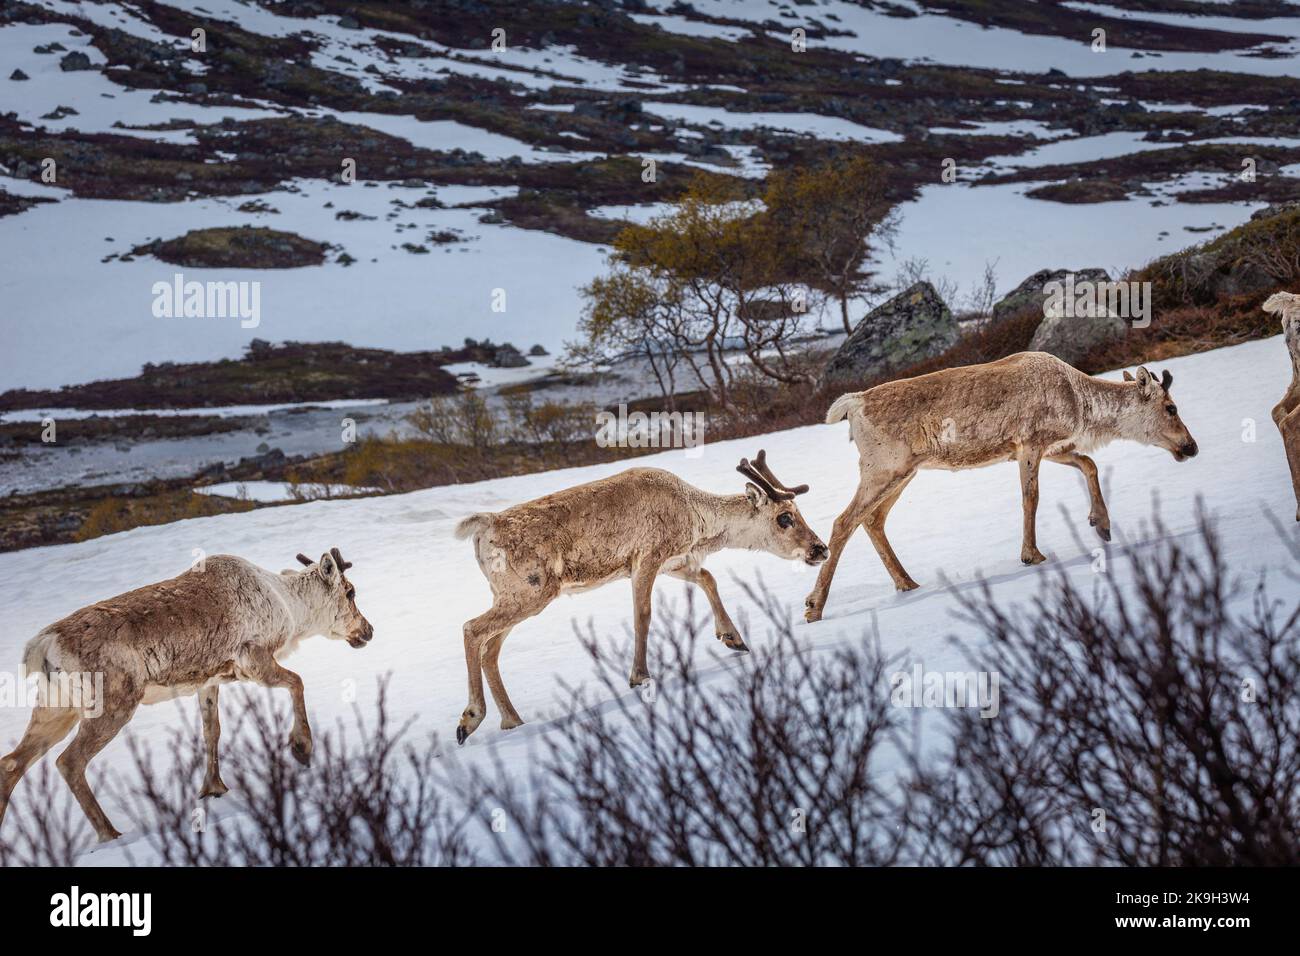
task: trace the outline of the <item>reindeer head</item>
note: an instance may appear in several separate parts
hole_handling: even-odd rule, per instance
[[[765,450],[760,450],[753,463],[743,458],[737,470],[749,480],[746,486],[746,493],[753,511],[750,527],[750,547],[763,550],[783,558],[800,559],[811,565],[819,564],[826,559],[829,550],[806,523],[793,500],[796,496],[809,490],[807,484],[789,488],[777,480],[765,462]]]
[[[1136,402],[1131,404],[1125,413],[1124,436],[1142,443],[1164,448],[1172,453],[1176,460],[1180,462],[1198,453],[1198,446],[1179,416],[1168,390],[1172,382],[1172,374],[1166,369],[1158,381],[1145,367],[1140,367],[1135,376],[1126,371],[1122,374],[1125,381],[1134,383]]]
[[[322,630],[330,639],[345,640],[354,648],[362,648],[373,638],[373,627],[357,608],[355,601],[355,589],[344,573],[353,565],[344,560],[338,548],[333,548],[316,563],[299,552],[296,559],[308,569],[301,573],[314,575],[320,589]]]

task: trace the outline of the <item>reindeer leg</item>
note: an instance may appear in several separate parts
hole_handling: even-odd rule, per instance
[[[704,568],[687,564],[681,564],[671,568],[665,567],[662,572],[696,585],[706,594],[714,617],[716,636],[730,649],[743,652],[749,651],[721,600],[714,576]]]
[[[897,502],[902,492],[914,475],[914,473],[899,485],[896,491],[876,507],[862,524],[878,554],[894,582],[896,589],[905,592],[919,587],[902,566],[885,534],[885,522],[890,511]]]
[[[303,766],[309,765],[313,749],[313,740],[307,717],[303,683],[299,675],[281,666],[270,652],[261,646],[245,645],[236,660],[236,674],[267,688],[287,688],[291,695],[294,712],[294,724],[290,734],[289,742],[292,755]]]
[[[805,617],[808,622],[814,622],[820,620],[837,564],[843,549],[854,531],[867,515],[911,478],[914,468],[899,473],[879,474],[869,481],[865,477],[849,505],[834,522],[827,559],[821,566],[817,580],[805,603]]]
[[[1297,502],[1297,509],[1296,520],[1300,522],[1300,408],[1296,408],[1285,415],[1278,424],[1279,429],[1282,435],[1285,449],[1293,481],[1293,488]]]
[[[143,692],[128,681],[117,681],[118,687],[104,693],[105,709],[98,717],[84,717],[72,742],[57,758],[56,765],[94,828],[101,842],[108,842],[122,835],[111,823],[90,789],[85,774],[88,763],[112,740],[131,719],[143,697]]]
[[[205,779],[199,798],[223,796],[229,790],[220,777],[218,757],[218,746],[220,734],[220,724],[218,704],[219,686],[213,685],[202,689],[199,694],[199,703],[207,757]]]
[[[663,562],[648,556],[642,559],[633,570],[632,579],[634,606],[634,622],[635,644],[633,665],[629,680],[630,686],[635,688],[649,679],[647,656],[648,633],[651,615],[651,604],[654,581]]]
[[[1038,472],[1041,459],[1041,451],[1023,451],[1018,457],[1022,491],[1023,519],[1023,537],[1021,557],[1022,563],[1029,565],[1041,563],[1047,559],[1036,547],[1036,514],[1039,498],[1039,487]]]
[[[1074,453],[1067,453],[1061,455],[1051,456],[1048,460],[1077,468],[1083,475],[1086,481],[1090,498],[1089,524],[1096,529],[1099,536],[1105,541],[1111,541],[1111,525],[1107,507],[1105,503],[1099,481],[1098,470],[1093,460],[1085,455]]]
[[[481,652],[481,666],[488,685],[501,716],[501,730],[509,730],[524,724],[509,698],[499,671],[498,661],[500,652],[506,638],[510,635],[511,628],[506,628],[485,642]]]
[[[483,689],[483,677],[486,676],[498,708],[502,714],[502,729],[510,729],[523,723],[510,701],[501,678],[498,663],[501,646],[510,630],[520,622],[539,613],[559,594],[559,584],[550,581],[532,586],[534,592],[521,603],[507,603],[498,598],[490,610],[468,622],[463,626],[469,687],[469,702],[460,719],[456,732],[457,742],[462,745],[486,717],[486,706]]]
[[[80,713],[75,709],[38,706],[34,709],[24,736],[15,750],[0,760],[0,824],[3,821],[10,797],[18,782],[29,768],[70,732],[80,718]]]

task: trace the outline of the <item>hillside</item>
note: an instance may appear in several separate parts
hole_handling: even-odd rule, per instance
[[[363,712],[373,705],[376,678],[389,673],[389,716],[414,720],[414,734],[438,733],[444,770],[453,775],[497,761],[521,781],[542,755],[549,735],[567,733],[566,724],[553,722],[566,685],[590,683],[593,673],[573,628],[591,622],[600,641],[625,642],[632,608],[626,582],[559,601],[515,630],[502,656],[503,672],[526,726],[502,733],[495,711],[462,749],[449,740],[466,699],[461,624],[487,607],[489,594],[466,543],[453,540],[452,528],[465,513],[498,508],[610,472],[602,465],[366,500],[331,502],[177,522],[75,544],[0,555],[11,615],[0,655],[15,667],[25,640],[55,619],[91,601],[177,573],[189,565],[195,552],[239,554],[270,568],[288,567],[295,549],[315,554],[337,545],[352,562],[358,604],[376,628],[374,643],[360,651],[319,639],[306,642],[287,664],[303,675],[311,718],[318,729],[351,719],[353,696]],[[896,594],[864,534],[857,535],[845,553],[823,622],[806,626],[799,615],[814,572],[764,555],[728,551],[709,561],[728,605],[756,654],[772,641],[737,582],[762,579],[798,623],[794,633],[822,654],[865,639],[878,626],[883,650],[934,670],[965,669],[948,635],[975,638],[972,627],[951,617],[960,599],[982,579],[1006,602],[1030,602],[1048,576],[1060,572],[1087,589],[1101,544],[1086,526],[1086,492],[1076,471],[1044,465],[1038,541],[1051,561],[1030,569],[1019,564],[1020,504],[1014,465],[1000,465],[973,473],[922,472],[891,515],[890,538],[922,589]],[[1288,384],[1291,370],[1279,338],[1168,361],[1180,413],[1202,448],[1198,458],[1178,464],[1165,452],[1119,442],[1096,455],[1114,523],[1115,541],[1107,548],[1109,573],[1124,574],[1124,551],[1141,556],[1151,541],[1145,526],[1156,498],[1169,536],[1190,538],[1202,502],[1218,523],[1230,569],[1246,588],[1267,575],[1274,596],[1292,605],[1297,593],[1286,547],[1266,517],[1271,512],[1294,545],[1294,506],[1284,453],[1267,413]],[[824,535],[856,485],[856,456],[842,425],[800,428],[740,442],[707,443],[702,454],[668,452],[646,459],[715,492],[739,488],[734,464],[763,446],[781,476],[813,486],[799,504],[810,524]],[[194,712],[194,699],[142,708],[130,733],[156,749]],[[82,855],[84,864],[115,864],[149,858],[146,846],[128,833],[126,840]],[[98,760],[96,768],[131,775],[128,742],[119,737]],[[708,673],[724,673],[735,661],[710,640],[696,654]],[[12,743],[22,731],[25,713],[8,707],[0,712],[0,747]],[[656,612],[682,603],[685,585],[675,580],[657,584]],[[239,796],[232,793],[210,809],[218,821],[240,813]],[[11,819],[35,793],[30,777],[15,793]],[[662,677],[660,652],[651,641],[651,671]],[[1248,420],[1258,425],[1252,441],[1243,441]],[[890,765],[872,769],[887,779]]]

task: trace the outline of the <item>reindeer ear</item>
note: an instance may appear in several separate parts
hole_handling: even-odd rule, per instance
[[[1134,382],[1134,376],[1127,370],[1123,370],[1123,380],[1129,382]]]
[[[758,508],[767,498],[766,494],[755,484],[747,482],[745,486],[745,492],[749,501],[754,508]]]
[[[1150,394],[1151,386],[1154,381],[1153,377],[1145,367],[1139,367],[1136,376],[1136,381],[1140,395],[1145,398]]]
[[[328,581],[333,579],[336,571],[336,567],[333,558],[328,554],[323,554],[319,563],[319,572],[324,579]]]

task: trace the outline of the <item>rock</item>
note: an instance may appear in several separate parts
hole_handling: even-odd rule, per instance
[[[26,81],[31,78],[20,69],[15,69],[8,78],[13,81]]]
[[[1048,282],[1064,282],[1071,270],[1048,270],[1044,269],[1033,274],[1020,283],[1013,291],[1004,297],[993,306],[992,317],[995,322],[1031,308],[1042,315],[1048,293],[1045,289]],[[1109,280],[1109,275],[1104,269],[1090,268],[1073,272],[1076,283],[1083,281],[1104,282]]]
[[[1110,283],[1110,277],[1104,269],[1093,268],[1080,270],[1040,270],[1026,279],[1011,293],[994,306],[993,315],[994,322],[1028,310],[1043,316],[1029,345],[1029,350],[1047,352],[1071,364],[1078,364],[1094,347],[1123,335],[1129,327],[1130,318],[1111,314],[1106,308],[1104,294],[1097,309],[1055,306],[1048,301],[1053,292],[1047,289],[1048,283],[1060,283],[1064,290],[1071,275],[1076,290],[1084,283]]]
[[[507,344],[498,347],[493,362],[496,367],[505,368],[514,368],[527,366],[531,364],[515,347]]]
[[[1251,214],[1250,220],[1254,221],[1271,218],[1280,215],[1285,212],[1292,211],[1300,209],[1300,199],[1274,204],[1258,210]]]
[[[543,346],[539,344],[535,344],[528,350],[528,355],[536,357],[541,356],[545,356],[549,354]]]
[[[76,51],[69,53],[60,60],[60,69],[66,72],[90,70],[94,68],[88,55],[82,52]]]
[[[952,346],[958,339],[958,324],[949,309],[929,283],[922,280],[872,311],[861,320],[827,365],[820,381],[821,385],[856,385],[939,354]]]

